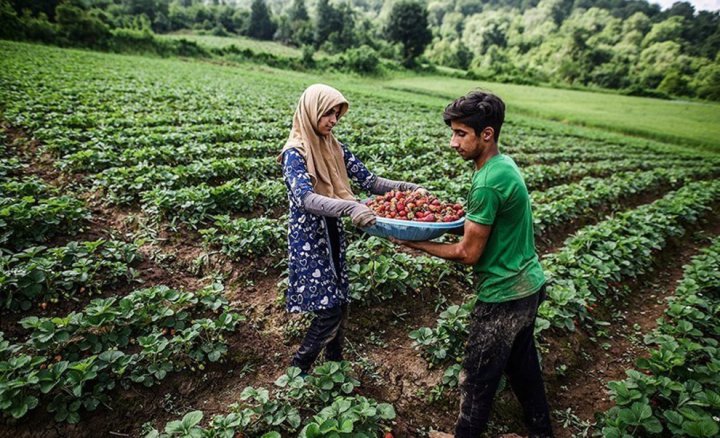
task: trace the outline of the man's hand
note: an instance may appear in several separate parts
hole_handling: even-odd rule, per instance
[[[470,265],[476,264],[482,255],[491,232],[492,226],[478,224],[466,219],[464,227],[464,232],[462,240],[456,243],[439,243],[430,241],[416,242],[403,241],[398,239],[391,238],[391,242],[411,248],[420,250],[434,256],[448,260]]]
[[[388,240],[395,244],[405,246],[409,248],[417,249],[417,247],[416,242],[412,241],[402,240],[392,237],[389,237]]]
[[[428,190],[422,187],[417,187],[414,191],[418,193],[423,196],[427,196],[431,193]]]

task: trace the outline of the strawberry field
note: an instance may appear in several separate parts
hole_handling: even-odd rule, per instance
[[[383,88],[381,82],[365,82],[342,76],[317,77],[259,67],[112,55],[0,41],[0,123],[0,436],[383,436],[425,436],[432,429],[451,431],[457,413],[459,366],[473,302],[471,271],[367,236],[348,224],[348,264],[353,299],[345,362],[319,363],[307,379],[287,367],[310,319],[285,313],[287,198],[276,157],[288,135],[295,104],[304,87],[321,80],[341,89],[352,105],[334,133],[377,175],[420,183],[439,199],[446,200],[449,221],[462,212],[473,168],[448,147],[449,131],[440,118],[446,99]],[[720,276],[720,156],[651,141],[513,115],[510,101],[500,149],[518,162],[531,193],[537,245],[550,284],[535,327],[557,436],[718,436],[720,432]],[[488,436],[523,431],[521,412],[509,389],[498,395]]]

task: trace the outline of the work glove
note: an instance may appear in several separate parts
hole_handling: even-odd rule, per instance
[[[375,224],[376,216],[372,210],[362,203],[355,201],[336,199],[313,193],[308,193],[303,200],[303,208],[310,213],[322,216],[331,217],[351,216],[350,217],[354,226],[362,228]]]
[[[425,195],[428,194],[427,190],[414,183],[405,182],[392,180],[380,177],[376,177],[374,182],[370,189],[371,193],[378,195],[384,194],[392,190],[407,191],[409,190],[414,191],[418,191]]]

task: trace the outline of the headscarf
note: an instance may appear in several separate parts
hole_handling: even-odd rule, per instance
[[[308,87],[301,96],[294,114],[292,128],[288,139],[282,150],[280,157],[287,149],[295,149],[302,155],[305,160],[314,190],[318,194],[333,198],[351,200],[356,200],[349,185],[342,147],[332,133],[325,136],[317,134],[318,123],[323,114],[337,105],[342,105],[338,118],[347,112],[349,104],[342,94],[338,90],[323,84],[315,84]]]

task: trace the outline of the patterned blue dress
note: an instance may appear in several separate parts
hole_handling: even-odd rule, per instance
[[[339,249],[334,252],[340,256],[336,263],[333,262],[333,250],[327,221],[332,219],[310,213],[303,209],[303,198],[313,190],[305,161],[298,151],[289,148],[283,155],[283,177],[287,188],[290,207],[288,237],[289,261],[289,285],[286,296],[286,307],[289,312],[305,312],[333,308],[349,301],[349,285],[345,257],[346,243],[342,222],[337,220]],[[362,190],[369,192],[376,177],[342,144],[345,163],[348,175]]]

